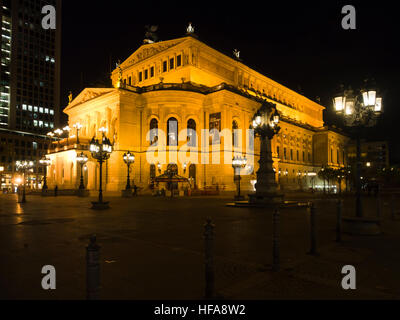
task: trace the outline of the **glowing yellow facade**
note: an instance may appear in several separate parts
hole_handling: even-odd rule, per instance
[[[88,141],[94,136],[100,137],[99,128],[104,127],[108,129],[107,134],[114,146],[114,150],[104,172],[106,191],[119,191],[125,188],[126,181],[126,167],[121,156],[127,151],[134,152],[136,159],[131,176],[134,183],[145,190],[149,190],[151,178],[159,174],[157,164],[162,162],[162,172],[166,169],[168,164],[176,164],[180,175],[192,178],[192,188],[217,187],[224,190],[235,190],[233,167],[226,158],[233,158],[235,152],[245,155],[254,162],[254,167],[248,167],[241,186],[246,190],[253,190],[258,165],[259,141],[255,140],[255,153],[249,146],[246,131],[250,126],[253,115],[261,105],[260,98],[266,99],[276,104],[281,116],[281,132],[272,142],[277,178],[283,189],[308,188],[312,182],[307,173],[318,172],[322,165],[329,164],[342,167],[345,163],[344,149],[347,143],[347,137],[324,128],[323,113],[324,107],[287,88],[251,69],[237,59],[229,57],[215,50],[192,36],[178,39],[143,45],[111,74],[113,88],[104,89],[94,88],[86,89],[72,101],[64,111],[69,116],[69,126],[79,123],[84,125],[79,134],[81,144],[68,147],[61,146],[49,155],[52,161],[48,179],[50,187],[57,185],[61,189],[75,189],[79,184],[80,167],[75,160],[77,154],[83,151],[89,156],[87,149]],[[208,131],[213,128],[224,129],[241,129],[243,133],[240,141],[232,142],[232,136],[224,133],[218,148],[201,138],[202,129]],[[182,131],[178,145],[169,147],[163,142],[161,130],[168,136],[168,121],[171,117],[178,121],[178,132]],[[90,160],[85,169],[85,179],[88,189],[98,189],[98,166],[94,160]],[[187,141],[185,132],[189,124],[195,126],[198,140],[196,144],[185,149]],[[160,140],[157,147],[152,147],[149,132],[156,122]],[[148,151],[155,151],[156,159],[149,159]]]

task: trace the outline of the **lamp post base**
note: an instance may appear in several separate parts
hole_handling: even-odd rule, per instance
[[[264,207],[275,206],[280,205],[284,203],[284,194],[283,194],[276,192],[274,193],[268,193],[258,194],[260,193],[249,194],[249,203],[255,206]]]
[[[90,193],[89,190],[83,189],[78,189],[77,194],[78,197],[88,197]]]
[[[101,210],[105,210],[110,209],[110,207],[109,202],[92,202],[92,208],[90,209],[101,211]]]
[[[133,194],[132,189],[126,189],[121,191],[122,197],[123,198],[132,198],[133,196]]]

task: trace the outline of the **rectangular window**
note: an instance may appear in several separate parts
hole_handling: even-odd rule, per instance
[[[131,76],[129,77],[128,78],[128,83],[131,87],[132,83],[132,80]]]
[[[151,67],[150,70],[150,76],[151,78],[154,77],[154,67]]]
[[[306,161],[305,157],[305,153],[303,150],[302,155],[302,161],[305,162]]]
[[[299,151],[297,150],[296,154],[297,152],[297,161],[300,161]]]
[[[288,149],[284,148],[284,160],[287,160],[287,150]]]
[[[293,151],[291,148],[290,153],[290,160],[293,161]]]
[[[170,65],[169,69],[172,70],[170,69],[174,69],[174,58],[171,58],[170,61]]]
[[[312,161],[311,158],[311,154],[309,151],[308,156],[308,161],[311,162]]]
[[[277,157],[280,158],[280,148],[278,145],[277,150]]]
[[[140,83],[143,79],[143,75],[142,72],[139,72],[139,81]]]
[[[163,61],[163,72],[167,72],[168,70],[168,68],[167,61]]]
[[[180,55],[178,55],[177,58],[176,66],[179,67],[182,65],[182,56]]]
[[[148,78],[148,70],[146,69],[144,73],[144,77],[146,81]]]

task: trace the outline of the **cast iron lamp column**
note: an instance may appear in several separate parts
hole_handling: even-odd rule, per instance
[[[80,197],[84,197],[86,192],[84,183],[83,170],[84,166],[88,161],[88,157],[82,152],[76,159],[77,161],[80,165],[80,183],[78,191],[78,196]]]
[[[259,136],[261,141],[259,167],[257,174],[256,194],[250,195],[250,203],[261,205],[275,205],[283,202],[283,195],[278,192],[278,187],[273,167],[273,163],[271,141],[275,135],[279,133],[280,129],[278,125],[280,120],[279,114],[274,104],[265,101],[253,118],[253,128],[256,136]]]
[[[58,148],[60,145],[61,135],[63,134],[63,130],[59,129],[58,129],[54,131],[54,133],[57,137],[58,144]]]
[[[79,133],[82,128],[83,128],[83,124],[82,126],[79,122],[73,125],[73,126],[76,130],[77,141],[76,144],[78,145],[80,144],[79,137]]]
[[[361,173],[362,169],[361,154],[361,144],[360,129],[364,127],[371,127],[375,125],[377,120],[382,113],[383,109],[382,98],[377,97],[377,91],[368,86],[368,83],[364,89],[360,91],[360,94],[354,94],[353,90],[347,90],[343,93],[336,96],[333,100],[336,113],[344,118],[346,126],[356,128],[357,154],[356,187],[356,216],[360,218],[364,216],[363,212],[361,194],[362,196],[361,185]]]
[[[234,177],[238,177],[237,180],[237,191],[238,193],[236,197],[235,195],[235,201],[240,201],[244,200],[244,197],[241,196],[241,169],[245,168],[247,164],[247,160],[248,159],[237,156],[238,157],[234,157],[232,162],[232,166],[234,170]],[[238,171],[238,175],[237,173]]]
[[[22,198],[21,203],[26,203],[26,171],[31,169],[34,167],[34,163],[31,161],[18,161],[17,160],[16,165],[17,170],[22,172],[23,174],[23,194]]]
[[[127,154],[126,152],[123,156],[123,159],[127,166],[127,181],[126,190],[131,190],[130,177],[130,166],[135,163],[135,158],[134,154],[131,154],[129,150]]]
[[[51,160],[44,156],[39,162],[44,168],[44,177],[43,182],[42,193],[46,193],[48,189],[47,182],[47,166],[48,168],[51,164]]]
[[[134,165],[135,159],[135,155],[129,151],[123,155],[123,159],[125,163],[127,166],[127,180],[126,189],[122,191],[122,196],[125,198],[129,198],[133,196],[131,187],[130,178],[130,168],[133,163]]]
[[[98,161],[100,166],[99,198],[99,202],[93,202],[92,209],[99,210],[109,209],[109,202],[103,202],[102,181],[102,168],[103,162],[109,159],[112,152],[112,146],[110,141],[105,135],[106,129],[101,127],[100,132],[102,132],[102,136],[101,143],[94,136],[90,143],[90,150],[92,157]]]
[[[49,132],[48,134],[47,132],[47,135],[49,138],[50,143],[48,149],[49,150],[51,150],[53,141],[55,134],[53,132]]]
[[[67,126],[63,128],[63,131],[67,133],[67,148],[69,145],[69,140],[71,129],[69,126]]]

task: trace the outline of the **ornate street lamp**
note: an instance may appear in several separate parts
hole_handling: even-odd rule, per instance
[[[63,131],[67,133],[67,147],[69,144],[69,139],[71,128],[68,126],[67,126],[63,128]]]
[[[23,194],[20,203],[26,203],[26,171],[32,169],[34,166],[34,162],[32,161],[17,161],[16,164],[17,171],[19,171],[23,173]]]
[[[183,165],[183,170],[185,175],[186,174],[187,168],[188,163],[187,165],[186,161]]]
[[[77,156],[76,160],[80,165],[80,183],[78,191],[78,196],[80,197],[84,197],[86,192],[84,183],[84,179],[83,175],[84,167],[88,161],[88,157],[82,152],[81,154]]]
[[[365,88],[357,94],[352,90],[347,90],[342,93],[337,95],[333,100],[333,103],[336,113],[345,119],[345,125],[356,129],[357,147],[357,162],[356,185],[356,215],[361,218],[363,217],[363,213],[361,197],[361,173],[362,169],[361,154],[361,142],[360,131],[362,128],[375,126],[377,120],[383,112],[383,99],[377,95],[377,91],[371,87],[366,83]]]
[[[135,155],[129,151],[123,155],[123,159],[125,163],[127,166],[127,177],[126,194],[130,193],[130,194],[132,193],[131,189],[130,178],[130,167],[135,161]]]
[[[52,141],[55,135],[53,132],[49,132],[48,134],[47,132],[47,136],[49,137],[50,142],[48,150],[51,150],[52,145]]]
[[[236,197],[235,195],[235,201],[241,201],[245,199],[243,198],[245,197],[241,196],[241,169],[245,168],[247,164],[247,159],[240,156],[235,156],[237,157],[234,157],[232,162],[232,166],[234,170],[234,178],[236,182],[237,180],[237,189],[238,193]]]
[[[79,145],[80,144],[79,137],[79,133],[82,128],[83,128],[83,124],[82,126],[79,122],[76,123],[72,126],[76,129],[77,135],[76,133],[77,139],[77,143],[75,144]]]
[[[98,131],[102,132],[102,137],[101,142],[93,137],[90,143],[90,150],[92,157],[98,161],[100,166],[100,173],[99,202],[93,202],[93,209],[98,210],[103,210],[109,208],[109,202],[103,202],[102,183],[102,168],[103,162],[109,159],[112,152],[112,146],[110,140],[106,137],[105,132],[106,134],[106,129],[102,128]]]
[[[265,101],[261,107],[254,116],[252,126],[256,136],[260,137],[261,143],[260,152],[259,169],[257,173],[256,193],[250,195],[250,203],[261,205],[275,205],[283,202],[283,195],[278,192],[278,187],[276,180],[275,173],[273,169],[273,163],[271,141],[275,135],[279,133],[280,129],[279,125],[280,117],[275,104]]]
[[[44,167],[44,175],[43,182],[42,193],[46,193],[48,189],[47,182],[47,166],[48,168],[51,164],[51,160],[44,156],[39,162],[40,165]]]
[[[58,145],[58,148],[60,144],[60,140],[62,133],[63,135],[63,130],[59,129],[58,129],[54,131],[54,133],[57,137]]]

